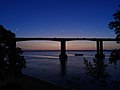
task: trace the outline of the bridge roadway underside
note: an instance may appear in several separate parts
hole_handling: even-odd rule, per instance
[[[73,41],[78,40],[76,41],[80,40],[79,41],[83,40],[86,41],[84,40],[89,41],[95,41],[96,42],[96,46],[97,52],[95,56],[97,58],[105,58],[105,55],[103,53],[103,41],[120,41],[120,37],[119,39],[113,38],[15,38],[16,40],[16,42],[22,41],[37,40],[42,40],[53,41],[57,41],[61,42],[61,54],[59,56],[60,59],[63,60],[67,59],[66,48],[66,41],[71,41],[75,40]]]

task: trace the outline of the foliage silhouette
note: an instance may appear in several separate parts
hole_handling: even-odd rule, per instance
[[[120,61],[120,49],[115,49],[115,51],[114,49],[110,55],[109,60],[110,65],[111,64],[114,64],[116,69],[117,67],[116,66],[119,59]]]
[[[21,69],[22,71],[22,68],[26,67],[26,62],[23,56],[22,57],[22,53],[23,53],[21,49],[17,47],[16,49],[16,47],[15,34],[10,31],[11,30],[6,30],[1,24],[0,27],[0,85],[4,85],[7,80],[7,76],[12,74],[13,75],[17,75],[22,74]]]
[[[108,25],[109,28],[114,30],[115,34],[117,35],[116,38],[120,38],[120,10],[116,10],[116,13],[113,14],[114,21],[110,22]],[[118,60],[120,60],[120,49],[115,49],[115,51],[114,49],[110,55],[109,60],[110,64],[114,63],[115,66]],[[116,42],[120,44],[120,41],[118,41]],[[119,6],[120,8],[120,5]]]
[[[103,63],[105,62],[101,59],[93,59],[93,65],[91,62],[84,58],[85,69],[88,75],[89,75],[95,78],[96,79],[100,80],[104,80],[104,82],[106,78],[109,77],[108,71],[107,73],[105,69],[107,66],[107,65]]]
[[[115,14],[113,14],[114,21],[111,21],[108,25],[109,28],[114,30],[115,34],[117,35],[116,38],[120,38],[120,10],[117,10]],[[120,41],[117,42],[120,43]],[[120,5],[119,6],[120,8]]]

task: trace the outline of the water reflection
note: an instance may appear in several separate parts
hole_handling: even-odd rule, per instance
[[[107,73],[106,68],[108,65],[104,63],[104,59],[94,58],[93,59],[93,63],[92,63],[86,59],[84,58],[85,69],[88,75],[89,75],[95,78],[96,79],[100,80],[104,80],[104,82],[106,78],[110,76],[108,72]]]
[[[115,49],[115,51],[114,49],[110,55],[109,59],[109,63],[112,64],[117,65],[117,61],[120,60],[120,49]]]
[[[94,58],[93,57],[93,61],[88,60],[84,58],[84,62],[85,68],[84,68],[88,76],[90,76],[96,79],[96,81],[100,81],[100,84],[105,86],[101,86],[99,87],[104,87],[108,90],[108,89],[113,90],[120,90],[120,82],[119,78],[115,79],[116,77],[117,72],[116,75],[114,71],[110,66],[110,64],[114,64],[115,65],[115,69],[117,68],[117,64],[119,60],[120,62],[120,49],[116,50],[113,50],[111,54],[110,55],[109,59],[109,63],[105,64],[107,63],[104,63],[108,61],[104,61],[108,59]],[[112,71],[108,72],[109,71],[108,68],[110,69],[110,67]]]
[[[67,59],[63,59],[65,58],[61,59],[60,60],[61,70],[61,74],[64,76],[66,72],[66,67]]]

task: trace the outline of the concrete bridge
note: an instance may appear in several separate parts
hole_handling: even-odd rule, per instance
[[[83,41],[81,40],[86,41],[95,41],[96,43],[96,48],[97,52],[95,56],[97,58],[104,58],[105,56],[103,53],[103,41],[120,41],[120,37],[119,39],[113,38],[15,38],[16,42],[22,41],[37,40],[43,40],[52,41],[56,41],[61,42],[61,54],[59,55],[60,59],[67,59],[66,48],[66,42],[69,41]]]

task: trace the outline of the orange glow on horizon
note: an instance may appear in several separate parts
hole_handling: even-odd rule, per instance
[[[71,42],[67,42],[67,50],[95,50],[96,46],[95,47],[95,42],[83,41],[69,41]]]
[[[17,46],[23,49],[24,50],[60,50],[60,42],[50,41],[26,41],[22,42],[17,42]],[[66,50],[96,50],[96,42],[90,41],[70,41],[66,42]],[[103,46],[105,50],[106,49],[110,50],[108,49],[112,50],[116,48],[119,48],[120,45],[118,44],[115,43],[117,42],[104,42]]]
[[[19,42],[18,41],[17,46],[22,48],[24,50],[59,50],[60,49],[60,45],[59,42],[45,41],[39,41],[41,42],[35,41],[27,41],[23,42]]]

